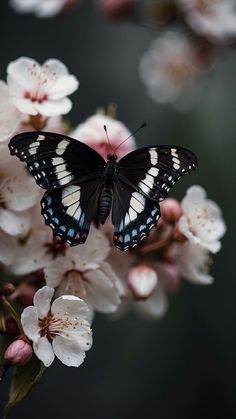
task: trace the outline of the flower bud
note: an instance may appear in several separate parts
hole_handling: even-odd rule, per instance
[[[36,294],[36,289],[34,286],[30,285],[25,285],[21,290],[18,296],[17,297],[17,302],[24,307],[26,307],[30,305],[33,305],[33,299],[35,292]]]
[[[31,347],[29,343],[22,339],[17,339],[10,344],[6,350],[4,354],[4,359],[9,363],[13,365],[22,366],[28,363],[32,357],[33,352]]]
[[[128,273],[127,280],[127,285],[131,292],[134,299],[137,300],[144,300],[148,298],[152,293],[156,287],[158,282],[158,278],[156,272],[152,268],[148,266],[143,264],[130,269]]]
[[[170,224],[175,224],[179,219],[182,215],[183,211],[181,206],[179,202],[176,200],[172,198],[167,198],[160,204],[161,212],[161,216],[165,222],[169,223]]]
[[[135,4],[134,0],[99,0],[98,3],[98,7],[100,11],[104,16],[106,18],[114,21],[116,20],[120,20],[131,17],[133,15],[134,11],[134,4]]]
[[[15,290],[15,286],[10,282],[8,282],[4,284],[3,287],[3,291],[4,295],[8,295],[12,294]]]

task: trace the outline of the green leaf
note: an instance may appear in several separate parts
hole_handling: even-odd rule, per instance
[[[34,356],[29,363],[22,367],[17,367],[11,383],[8,403],[5,407],[5,411],[7,411],[11,408],[17,403],[24,399],[33,387],[34,385],[38,383],[42,376],[45,370],[45,368],[41,361],[40,361]]]

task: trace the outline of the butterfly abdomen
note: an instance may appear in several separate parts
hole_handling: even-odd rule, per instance
[[[101,192],[99,200],[99,207],[98,218],[98,223],[104,224],[106,220],[109,215],[111,210],[112,200],[112,193],[111,186],[105,184]]]

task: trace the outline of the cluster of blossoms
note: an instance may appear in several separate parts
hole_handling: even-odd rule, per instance
[[[149,95],[158,103],[170,103],[181,109],[187,109],[195,103],[207,79],[207,75],[212,71],[223,48],[235,47],[236,41],[236,7],[235,0],[143,0],[139,1],[133,0],[95,0],[96,8],[108,19],[115,21],[128,19],[135,23],[158,29],[159,33],[161,32],[141,58],[139,68],[140,76],[146,87]],[[15,10],[22,13],[33,13],[38,17],[51,17],[66,10],[70,9],[77,4],[80,0],[10,0],[10,3]]]
[[[158,29],[161,33],[152,43],[141,59],[140,66],[140,76],[144,83],[150,96],[159,103],[171,103],[182,109],[190,106],[195,102],[208,73],[212,70],[223,47],[234,47],[236,43],[236,5],[235,0],[153,0],[145,0],[137,2],[133,0],[100,0],[100,9],[106,18],[113,20],[129,19],[138,23]]]
[[[126,253],[120,252],[112,246],[111,241],[113,227],[110,221],[101,229],[91,228],[88,239],[84,245],[70,247],[53,237],[50,228],[44,225],[39,203],[42,192],[20,162],[9,154],[8,145],[11,135],[24,131],[45,128],[50,131],[65,133],[65,125],[62,118],[71,108],[71,102],[68,96],[78,88],[78,81],[61,62],[52,58],[41,65],[29,58],[20,58],[8,65],[6,83],[1,80],[0,147],[0,259],[2,270],[0,323],[2,332],[8,337],[9,343],[4,355],[7,364],[24,365],[30,362],[33,352],[45,366],[50,366],[56,356],[67,366],[78,366],[84,361],[85,353],[92,345],[91,323],[96,313],[124,313],[129,307],[148,317],[159,318],[166,312],[168,304],[168,294],[178,290],[181,285],[181,278],[200,285],[211,284],[213,279],[209,272],[211,255],[219,251],[221,246],[220,240],[226,231],[218,204],[208,199],[203,187],[192,185],[181,202],[168,198],[161,203],[161,219],[148,238],[140,246]],[[130,133],[124,125],[107,114],[95,114],[69,133],[73,137],[85,142],[105,158],[109,150],[102,126],[107,125],[111,145],[116,148]],[[135,139],[131,136],[119,148],[119,157],[135,149]],[[21,319],[14,310],[15,304],[21,308]]]

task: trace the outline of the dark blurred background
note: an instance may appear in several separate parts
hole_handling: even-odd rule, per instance
[[[235,215],[236,71],[236,53],[224,53],[208,79],[203,93],[195,107],[188,111],[180,112],[167,105],[158,105],[149,98],[138,74],[138,67],[141,55],[148,47],[151,39],[158,34],[154,30],[129,24],[111,24],[104,21],[90,0],[85,1],[71,13],[51,19],[40,20],[31,16],[16,14],[9,8],[7,0],[0,2],[0,47],[1,55],[0,78],[5,80],[7,63],[21,56],[32,57],[41,63],[48,58],[59,58],[81,82],[79,90],[72,96],[73,109],[68,118],[72,124],[76,125],[94,112],[98,106],[107,106],[111,101],[118,104],[118,117],[132,130],[145,120],[149,126],[137,135],[138,145],[151,144],[174,144],[189,147],[197,154],[200,164],[197,172],[176,186],[174,193],[178,199],[182,199],[188,186],[200,183],[207,191],[209,196],[221,206],[228,229],[221,252],[216,255],[212,271],[216,282],[210,287],[198,287],[184,282],[179,292],[170,298],[170,307],[166,316],[159,321],[145,321],[131,314],[115,322],[98,315],[94,323],[94,346],[87,355],[85,363],[79,369],[67,368],[55,362],[29,397],[10,412],[9,418],[48,419],[54,415],[58,419],[125,418],[192,419],[231,419],[236,418],[236,343],[235,314],[236,309],[235,246]],[[9,381],[1,385],[1,407],[6,401]]]

